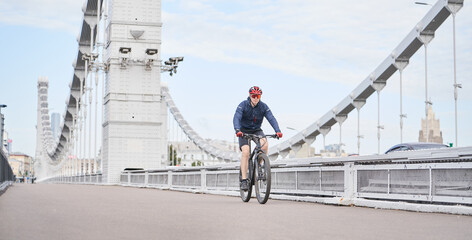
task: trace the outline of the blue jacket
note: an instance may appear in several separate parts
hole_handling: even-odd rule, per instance
[[[261,101],[253,108],[250,100],[248,96],[248,99],[240,103],[237,108],[233,118],[233,124],[235,130],[241,129],[253,131],[262,129],[261,128],[264,116],[267,119],[275,131],[276,132],[281,132],[278,125],[277,121],[273,115],[271,111],[267,105]]]

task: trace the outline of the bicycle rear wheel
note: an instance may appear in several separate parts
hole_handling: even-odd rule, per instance
[[[249,159],[248,162],[248,166],[247,175],[246,175],[249,181],[248,184],[249,189],[246,191],[244,191],[240,189],[240,195],[243,202],[247,202],[250,200],[252,192],[253,177],[253,166],[252,159]],[[242,174],[240,169],[239,174],[239,179],[241,183],[242,178]]]
[[[265,204],[267,201],[269,197],[271,188],[271,171],[270,162],[266,154],[262,153],[258,156],[258,161],[255,162],[255,185],[256,195],[257,199],[260,204]]]

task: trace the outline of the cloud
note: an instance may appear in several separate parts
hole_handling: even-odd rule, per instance
[[[415,5],[410,1],[353,1],[342,0],[337,2],[301,1],[278,1],[263,5],[244,3],[240,11],[228,12],[222,8],[218,9],[219,1],[192,1],[183,12],[164,12],[162,21],[166,23],[164,39],[165,48],[168,52],[195,56],[206,60],[230,63],[243,63],[281,71],[298,76],[323,81],[340,83],[355,86],[367,77],[392,51],[426,13],[429,7]],[[442,66],[452,63],[451,35],[443,31],[433,40],[434,48],[430,50],[431,57],[436,59],[430,61],[430,75],[445,76],[451,70]],[[464,39],[458,51],[464,50],[464,62],[470,62],[466,57],[471,57],[472,51]],[[411,78],[424,80],[424,72],[420,68],[409,72]],[[457,16],[463,20],[462,24],[471,23],[470,19],[464,18],[471,10],[463,9]],[[406,87],[417,88],[421,81],[405,82]],[[470,32],[463,31],[461,39],[470,36]],[[425,59],[420,56],[410,60],[421,61]],[[472,73],[469,69],[463,68],[465,75]],[[413,91],[406,91],[406,94],[414,95]],[[449,25],[449,20],[443,25]],[[420,51],[415,55],[422,55]]]
[[[0,23],[11,25],[22,25],[56,30],[65,31],[71,34],[76,35],[78,32],[81,21],[83,1],[69,0],[43,0],[39,1],[35,0],[10,1],[6,0],[0,0]]]
[[[353,89],[363,80],[382,62],[428,11],[430,7],[414,5],[410,0],[389,1],[343,0],[336,1],[258,0],[223,1],[219,0],[197,0],[193,1],[163,0],[163,53],[182,55],[224,64],[244,64],[286,73],[291,81],[300,83],[301,88],[309,89],[320,98],[301,96],[299,100],[310,106],[309,110],[290,105],[287,111],[282,104],[274,105],[273,109],[278,108],[279,124],[302,130],[326,112],[319,109],[333,108],[344,96],[338,98],[334,91],[327,94],[321,83],[333,82]],[[76,36],[79,32],[83,14],[81,10],[84,1],[70,0],[24,0],[18,1],[0,0],[0,24],[19,26],[23,25],[60,31]],[[450,17],[437,31],[428,53],[429,90],[436,107],[437,100],[452,99],[452,23]],[[469,78],[472,74],[471,62],[472,56],[472,17],[472,8],[466,4],[457,15],[457,63],[458,81],[465,87],[459,91],[459,100],[471,100]],[[408,121],[413,122],[405,131],[409,139],[416,139],[419,121],[414,115],[417,110],[423,115],[424,97],[424,50],[420,49],[410,62],[403,75],[404,94],[418,101],[420,107],[408,112]],[[231,105],[231,110],[218,110],[219,116],[208,115],[206,111],[215,112],[212,106],[199,108],[197,113],[190,111],[183,113],[192,126],[204,137],[223,138],[232,137],[231,119],[235,105]],[[362,134],[370,137],[363,140],[363,148],[372,145],[376,150],[376,121],[371,121],[361,126]],[[344,141],[356,142],[357,121],[355,111],[343,126]],[[394,93],[396,103],[398,92],[398,72],[389,81],[384,91]],[[224,90],[221,94],[226,96],[219,98],[226,104],[234,93]],[[327,137],[331,142],[337,142],[337,125]],[[184,105],[198,104],[200,100],[196,98],[191,100],[180,98]],[[385,135],[392,129],[398,129],[398,123],[386,125]],[[365,108],[376,108],[375,94]],[[470,111],[464,111],[466,104],[461,102],[459,110],[470,116]],[[370,113],[365,109],[361,117],[374,116],[376,112]],[[356,144],[351,144],[350,152],[356,151]],[[286,129],[287,138],[292,133]],[[232,85],[225,81],[224,86]],[[216,130],[208,131],[209,126]],[[394,119],[398,122],[397,112]],[[173,4],[177,8],[168,8]],[[182,92],[189,88],[182,87]],[[405,101],[403,106],[408,110]],[[398,112],[396,105],[393,111]]]

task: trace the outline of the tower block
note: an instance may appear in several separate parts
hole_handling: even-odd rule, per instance
[[[120,173],[126,168],[134,168],[153,169],[163,167],[167,165],[166,143],[167,139],[167,107],[161,96],[160,67],[161,37],[161,0],[109,0],[108,19],[104,61],[107,66],[107,71],[105,83],[102,154],[103,168],[103,183],[115,184],[120,182]]]

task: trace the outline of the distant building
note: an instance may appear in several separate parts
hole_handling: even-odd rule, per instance
[[[429,106],[428,111],[428,133],[429,131],[428,141],[426,138],[426,120],[422,118],[421,121],[421,129],[419,132],[419,137],[418,141],[421,142],[426,142],[443,143],[443,139],[441,130],[440,129],[440,120],[435,118],[435,114],[432,109],[432,106]]]
[[[12,168],[13,174],[17,176],[18,177],[26,176],[30,176],[34,175],[34,173],[32,161],[32,157],[22,153],[16,152],[12,152],[14,153],[10,153],[9,158],[8,160],[10,165]]]
[[[24,163],[21,161],[16,159],[10,158],[8,161],[13,173],[16,177],[20,177],[23,176],[24,170]]]
[[[295,151],[291,150],[289,155],[291,159],[292,158],[306,158],[315,156],[315,148],[310,146],[309,147],[307,143],[303,144],[301,148],[295,153]]]
[[[61,115],[58,113],[52,113],[51,116],[51,129],[53,138],[55,141],[57,137],[58,137],[60,129]]]
[[[169,142],[169,145],[172,145],[172,148],[175,149],[177,155],[177,159],[180,159],[180,166],[191,166],[196,163],[201,162],[205,166],[224,163],[224,161],[214,158],[207,154],[199,148],[191,141],[180,141],[176,142]],[[223,151],[238,151],[239,145],[238,143],[232,143],[222,140],[213,140],[207,139],[209,142],[209,144]]]
[[[341,148],[340,144],[332,144],[330,145],[326,145],[325,149],[320,151],[321,156],[324,157],[344,157],[349,155]]]

